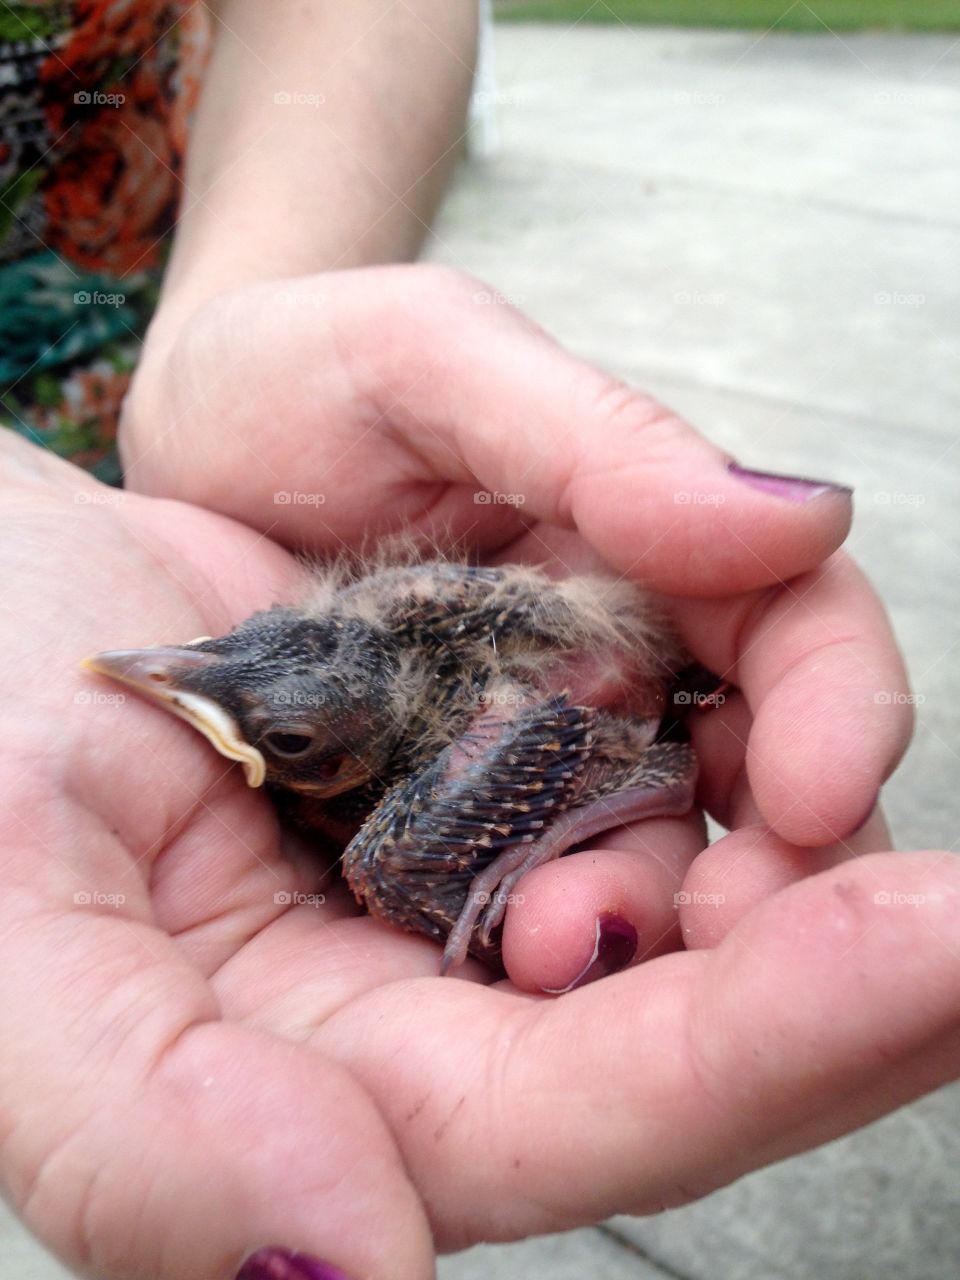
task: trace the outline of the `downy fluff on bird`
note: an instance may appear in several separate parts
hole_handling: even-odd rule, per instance
[[[650,596],[633,584],[596,574],[556,581],[534,567],[510,564],[488,567],[438,558],[315,569],[299,602],[256,613],[223,637],[198,639],[185,645],[110,651],[86,660],[87,668],[121,681],[193,724],[227,757],[242,762],[250,785],[266,784],[282,813],[310,833],[343,846],[343,872],[356,897],[379,917],[444,943],[443,972],[460,963],[468,951],[498,965],[501,927],[509,896],[525,872],[608,828],[639,818],[687,812],[693,801],[697,765],[691,746],[662,731],[672,720],[667,696],[685,658]]]

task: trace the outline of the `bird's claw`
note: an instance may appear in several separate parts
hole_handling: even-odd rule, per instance
[[[636,770],[632,785],[559,814],[551,827],[536,839],[503,850],[474,880],[465,903],[447,939],[440,973],[448,973],[465,959],[475,926],[482,946],[488,946],[494,930],[502,923],[516,886],[528,872],[560,856],[578,844],[609,829],[644,818],[678,816],[688,812],[693,802],[697,771],[693,750],[684,744],[658,743],[649,748]]]

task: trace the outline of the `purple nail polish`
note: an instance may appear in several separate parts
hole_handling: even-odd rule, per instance
[[[728,472],[746,484],[762,492],[797,502],[805,502],[826,493],[842,493],[848,495],[852,494],[852,488],[828,481],[754,470],[742,467],[734,461],[727,463]]]
[[[624,918],[613,914],[599,916],[596,922],[596,932],[593,952],[583,969],[564,988],[542,988],[546,994],[563,994],[599,979],[616,973],[627,967],[637,953],[638,935],[636,928]]]
[[[279,1247],[266,1247],[257,1251],[246,1260],[237,1275],[236,1280],[350,1280],[344,1272],[306,1254],[298,1253]]]

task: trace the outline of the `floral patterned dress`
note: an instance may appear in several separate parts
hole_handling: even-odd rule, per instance
[[[118,413],[156,297],[160,272],[183,190],[181,175],[189,115],[194,108],[210,36],[205,6],[197,0],[36,0],[0,5],[0,425],[8,426],[113,483],[120,480],[115,444]]]

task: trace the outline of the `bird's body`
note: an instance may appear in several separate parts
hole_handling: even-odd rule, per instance
[[[298,604],[256,614],[226,636],[185,646],[99,655],[89,665],[151,694],[206,733],[224,754],[244,761],[250,781],[266,780],[285,812],[309,830],[346,843],[342,866],[351,889],[375,914],[446,943],[445,968],[459,962],[468,949],[491,962],[499,957],[499,926],[513,887],[525,871],[602,830],[632,818],[685,811],[691,803],[696,769],[692,749],[682,742],[657,740],[668,688],[683,659],[649,599],[633,585],[595,575],[556,581],[526,566],[481,567],[439,559],[376,567],[362,574],[320,573]]]

